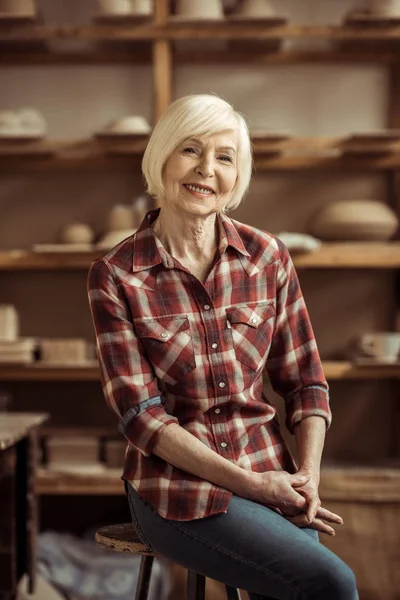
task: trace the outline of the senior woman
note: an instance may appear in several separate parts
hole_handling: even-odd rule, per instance
[[[133,519],[144,542],[159,553],[189,569],[249,592],[250,599],[315,600],[354,600],[358,597],[353,572],[339,558],[318,542],[318,532],[334,535],[332,524],[341,524],[341,518],[322,507],[318,495],[321,457],[326,430],[331,420],[327,387],[310,322],[293,264],[286,248],[275,236],[227,217],[227,211],[237,207],[248,189],[253,164],[247,122],[227,102],[213,95],[195,95],[177,99],[156,124],[143,157],[143,171],[148,190],[161,208],[148,212],[137,232],[91,265],[88,284],[104,393],[107,403],[119,415],[119,427],[128,442],[123,475]],[[281,435],[276,409],[262,392],[264,368],[275,390],[285,399],[286,425],[295,436],[299,458],[297,466]]]

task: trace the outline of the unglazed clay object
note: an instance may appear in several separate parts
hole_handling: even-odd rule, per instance
[[[35,16],[36,11],[35,4],[35,0],[0,0],[0,14],[6,14],[22,16],[31,17]]]
[[[67,244],[84,244],[91,243],[94,238],[94,233],[91,227],[84,223],[76,222],[65,225],[62,229],[60,236],[60,242]]]
[[[389,240],[397,230],[399,222],[395,213],[384,203],[372,200],[346,200],[332,203],[322,209],[312,217],[307,228],[311,234],[323,240],[338,241],[382,241]]]
[[[125,239],[133,235],[137,230],[134,228],[130,229],[127,229],[115,231],[111,231],[105,234],[99,241],[96,245],[97,249],[103,250],[107,250],[112,248],[118,244]]]
[[[98,0],[98,5],[100,13],[107,15],[129,15],[131,12],[131,5],[130,0]]]
[[[186,19],[223,19],[224,17],[222,4],[220,0],[177,0],[176,4],[177,10],[177,16]]]
[[[243,0],[242,4],[237,15],[248,18],[254,18],[273,17],[276,15],[276,11],[269,0]]]
[[[276,236],[283,242],[290,252],[308,252],[315,251],[319,249],[321,245],[321,241],[310,235],[301,233],[293,232],[285,232],[280,233]]]
[[[108,215],[107,222],[107,230],[110,232],[130,229],[135,227],[134,220],[134,215],[133,210],[131,205],[117,204],[113,206]]]
[[[395,16],[400,16],[400,0],[365,0],[361,10],[366,10],[378,16],[386,16],[390,17]]]

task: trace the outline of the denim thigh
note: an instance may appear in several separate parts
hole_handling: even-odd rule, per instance
[[[247,590],[252,600],[357,600],[358,596],[354,574],[346,564],[318,541],[318,534],[310,529],[300,529],[268,507],[234,495],[231,499],[226,513],[191,521],[176,521],[164,519],[147,503],[142,501],[131,485],[126,484],[133,521],[138,528],[139,537],[155,551],[186,568],[234,587]]]

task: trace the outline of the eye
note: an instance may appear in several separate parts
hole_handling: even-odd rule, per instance
[[[183,153],[188,154],[197,154],[198,152],[198,150],[196,148],[192,147],[187,147],[183,149]]]
[[[220,161],[221,159],[223,162],[227,162],[231,163],[233,162],[231,157],[228,155],[222,155],[218,157]]]

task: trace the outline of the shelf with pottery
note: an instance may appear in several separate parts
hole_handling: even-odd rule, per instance
[[[332,169],[355,171],[380,171],[400,169],[400,131],[388,129],[328,138],[295,137],[292,133],[265,131],[253,131],[252,140],[257,171],[325,170]],[[108,134],[104,131],[96,134],[91,138],[66,141],[58,141],[24,132],[10,137],[0,131],[0,171],[11,172],[25,172],[55,169],[76,169],[90,167],[103,168],[131,168],[133,159],[139,165],[149,137],[144,134]]]
[[[27,382],[80,381],[93,382],[100,381],[99,369],[96,363],[88,366],[48,366],[35,364],[23,366],[17,365],[0,367],[0,381],[15,382]],[[393,364],[380,364],[376,362],[363,365],[358,365],[348,361],[323,361],[323,367],[325,375],[328,380],[385,379],[400,379],[400,362]]]
[[[369,467],[364,465],[356,466],[333,466],[323,467],[321,471],[320,496],[325,500],[336,500],[376,502],[398,502],[400,498],[400,469],[388,462],[388,466]],[[122,469],[105,469],[103,473],[93,475],[60,473],[43,468],[38,470],[37,483],[37,492],[41,495],[121,495],[125,493],[121,475]]]
[[[139,24],[121,21],[117,24],[90,24],[78,26],[62,25],[49,25],[34,23],[30,24],[0,25],[0,43],[7,42],[44,42],[52,40],[73,41],[147,41],[168,40],[173,41],[189,39],[194,40],[253,40],[308,39],[316,40],[365,42],[396,41],[400,40],[400,27],[398,22],[387,26],[357,26],[349,24],[338,25],[301,25],[288,23],[275,25],[257,19],[252,22],[226,19],[213,22],[186,21],[171,19],[161,26],[146,22]]]
[[[297,253],[292,256],[297,268],[335,268],[390,269],[400,268],[400,241],[392,242],[327,242],[322,244],[319,250],[312,252]],[[27,250],[2,250],[0,254],[0,271],[33,270],[87,270],[93,261],[105,252],[96,249],[90,252],[76,252],[72,253],[56,252],[52,253],[48,252],[39,253]]]
[[[372,64],[395,65],[400,62],[400,58],[397,52],[379,48],[373,51],[359,48],[349,51],[342,49],[321,50],[263,51],[262,48],[250,52],[243,43],[243,49],[226,51],[222,50],[215,51],[206,49],[199,51],[187,50],[183,51],[175,50],[173,54],[173,62],[177,65],[237,64],[270,65],[317,64],[337,63],[342,64]],[[100,65],[115,64],[142,65],[151,64],[152,58],[150,51],[126,47],[122,50],[101,48],[91,51],[57,51],[50,49],[45,46],[41,49],[26,50],[22,45],[18,51],[10,52],[6,50],[0,53],[0,66],[59,65]]]

